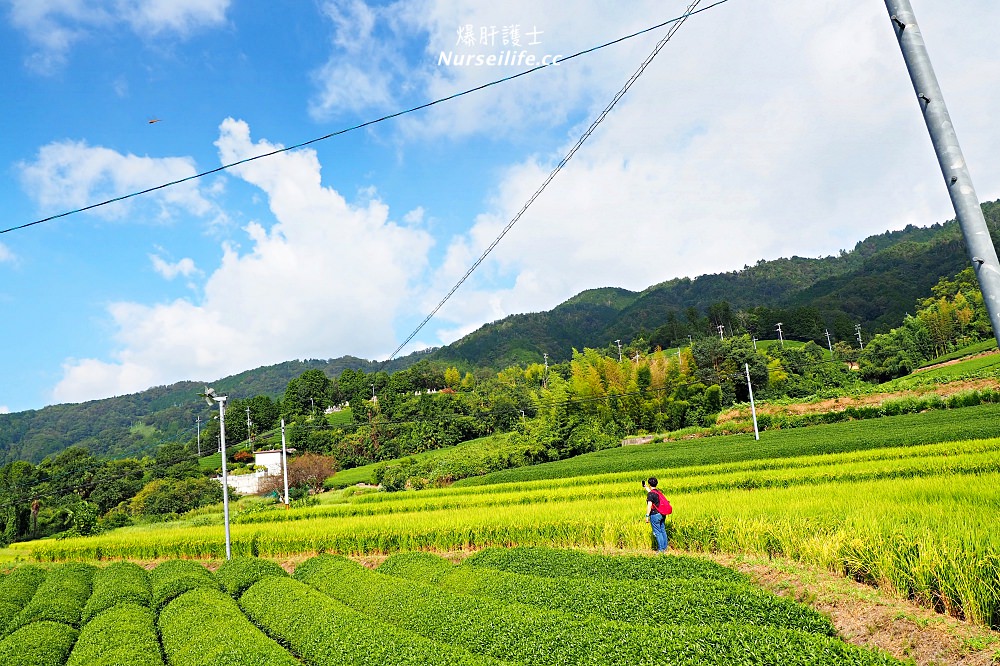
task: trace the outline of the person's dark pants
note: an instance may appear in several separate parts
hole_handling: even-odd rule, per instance
[[[666,552],[668,545],[668,539],[665,528],[665,516],[654,512],[650,515],[649,520],[654,536],[656,540],[659,552]]]

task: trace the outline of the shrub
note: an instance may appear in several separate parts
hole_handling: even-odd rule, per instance
[[[689,579],[676,577],[643,581],[591,578],[577,579],[536,577],[468,566],[453,566],[441,557],[424,553],[408,553],[389,557],[377,570],[388,575],[429,582],[454,592],[492,598],[581,615],[594,615],[634,624],[701,624],[730,622],[798,629],[826,635],[835,635],[835,630],[828,619],[806,606],[767,592],[752,584],[694,578]]]
[[[434,664],[447,665],[496,663],[489,659],[473,655],[463,650],[422,637],[411,632],[396,628],[364,615],[298,581],[287,578],[269,577],[255,584],[243,594],[240,604],[252,621],[286,644],[310,664],[350,664],[358,666],[391,664],[395,666]]]
[[[725,624],[708,625],[640,626],[536,609],[520,604],[505,604],[492,599],[455,594],[426,584],[398,579],[368,570],[346,558],[323,555],[308,560],[297,569],[294,577],[362,612],[409,631],[499,659],[534,664],[586,664],[687,663],[728,665],[745,663],[804,664],[898,664],[886,655],[865,651],[831,638],[800,631],[767,627]]]
[[[80,633],[66,666],[163,666],[163,662],[153,612],[141,605],[126,602],[114,606],[93,619]]]
[[[466,561],[470,565],[535,576],[633,580],[658,580],[668,578],[697,578],[744,583],[749,582],[749,578],[743,574],[706,560],[687,557],[646,557],[638,556],[608,557],[571,550],[562,550],[538,547],[520,547],[516,548],[489,548],[478,552]]]
[[[237,598],[258,581],[266,577],[287,577],[287,573],[282,567],[272,561],[255,558],[240,557],[231,559],[222,565],[215,573],[215,578],[226,592],[235,598]]]
[[[171,560],[162,563],[150,572],[153,608],[159,609],[176,597],[192,589],[208,589],[219,590],[219,584],[209,571],[203,565],[187,560]]]
[[[21,628],[0,642],[0,666],[63,666],[77,637],[77,631],[68,625],[50,621],[40,621]]]
[[[97,571],[93,579],[93,591],[83,611],[82,618],[84,624],[102,612],[117,605],[128,603],[149,607],[151,600],[151,585],[148,572],[140,566],[130,562],[117,562]]]
[[[245,617],[235,600],[218,590],[201,588],[191,590],[177,597],[162,609],[158,622],[164,651],[171,666],[301,666],[300,662],[275,642],[266,636]]]
[[[46,571],[38,567],[29,565],[20,567],[4,577],[0,583],[0,638],[7,634],[6,629],[11,624],[15,617],[31,600],[37,589],[46,577]]]
[[[52,569],[38,588],[32,599],[14,619],[8,630],[40,621],[52,621],[75,627],[79,626],[83,608],[91,594],[91,582],[96,569],[92,566],[78,563],[71,563],[58,566]]]

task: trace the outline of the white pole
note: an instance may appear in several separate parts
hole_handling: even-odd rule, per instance
[[[286,507],[290,504],[289,497],[287,467],[286,445],[285,432],[285,423],[283,417],[281,421],[282,457],[282,465],[284,480],[284,503]]]
[[[832,353],[833,355],[831,336],[827,328],[825,331],[825,335],[827,339],[828,343],[828,347],[832,356]]]
[[[779,335],[779,338],[782,349],[783,347],[783,336],[781,326],[783,325],[782,322],[778,322],[776,328],[777,326],[777,331]]]
[[[200,441],[200,416],[196,417],[197,433],[197,447],[198,457],[201,458]]]
[[[622,348],[620,338],[615,341],[617,343],[618,351],[619,361],[621,364],[622,358]]]
[[[219,404],[220,414],[220,444],[222,467],[222,480],[224,496],[224,513],[225,535],[226,557],[227,561],[231,559],[231,546],[229,516],[228,483],[225,441],[225,425],[224,421],[226,396],[220,396],[215,398]]]
[[[749,396],[751,404],[752,416],[754,428],[755,440],[759,440],[759,433],[756,414],[751,382],[750,378],[749,367],[747,363],[745,363],[746,376],[748,385]]]

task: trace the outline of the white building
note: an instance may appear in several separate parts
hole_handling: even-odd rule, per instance
[[[265,450],[254,452],[254,466],[263,469],[247,474],[227,474],[228,486],[238,493],[244,495],[257,494],[264,485],[267,478],[282,475],[282,452],[278,450]],[[216,478],[222,484],[222,476]],[[287,453],[292,453],[295,449],[289,449]]]

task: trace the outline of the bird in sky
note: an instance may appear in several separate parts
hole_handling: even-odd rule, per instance
[[[152,118],[148,120],[148,124],[154,124],[162,121],[158,118]]]

